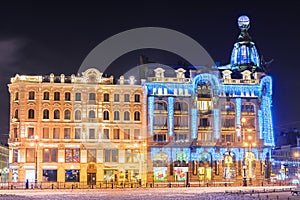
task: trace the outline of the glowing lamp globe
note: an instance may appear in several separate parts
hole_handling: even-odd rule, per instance
[[[239,17],[238,20],[238,25],[241,30],[246,30],[250,28],[250,20],[248,16],[244,15],[243,15]]]

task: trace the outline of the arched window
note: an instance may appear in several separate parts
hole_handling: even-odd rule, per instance
[[[95,111],[94,110],[90,110],[89,113],[89,117],[90,119],[94,119],[95,117]]]
[[[14,118],[18,119],[18,109],[16,109],[14,114]]]
[[[104,111],[103,114],[103,120],[109,120],[109,112],[108,111]]]
[[[47,109],[43,110],[43,119],[49,119],[49,111],[50,110]]]
[[[175,102],[174,106],[174,110],[177,111],[188,111],[188,107],[187,103],[183,102]]]
[[[43,100],[49,100],[50,94],[49,92],[44,92],[43,95]]]
[[[154,106],[154,110],[167,111],[167,104],[165,102],[161,101],[156,101],[158,102],[155,102]]]
[[[28,119],[34,119],[34,110],[33,109],[29,109],[28,112]]]
[[[114,111],[114,120],[120,120],[119,113],[119,111]]]
[[[66,120],[70,120],[71,118],[71,114],[70,110],[65,110],[64,113],[64,119]]]
[[[130,113],[127,111],[125,111],[124,114],[124,121],[129,121],[130,119]]]
[[[58,110],[54,110],[54,119],[60,119],[60,111]]]
[[[230,113],[231,112],[235,112],[235,106],[233,102],[226,102],[222,104],[221,111],[224,112]]]
[[[140,113],[141,112],[138,111],[134,112],[134,121],[140,121]]]
[[[75,113],[75,120],[81,120],[81,111],[80,110],[76,110]]]

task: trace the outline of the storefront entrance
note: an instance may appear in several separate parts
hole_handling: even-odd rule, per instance
[[[88,185],[96,185],[96,173],[87,173],[87,181]]]

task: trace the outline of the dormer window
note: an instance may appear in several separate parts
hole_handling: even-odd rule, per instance
[[[155,77],[158,78],[163,78],[164,76],[164,74],[165,70],[161,68],[157,68],[153,71],[155,72]]]
[[[179,78],[185,78],[185,72],[187,71],[182,68],[178,68],[180,69],[175,70],[176,74],[176,77]]]
[[[223,73],[223,79],[226,80],[231,79],[231,73],[233,73],[229,70],[225,70],[221,73]]]
[[[243,80],[251,80],[251,72],[248,70],[246,70],[240,73],[243,75]]]

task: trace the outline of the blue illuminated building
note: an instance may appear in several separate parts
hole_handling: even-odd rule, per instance
[[[246,16],[242,16],[237,20],[241,32],[233,48],[229,65],[208,68],[194,66],[187,69],[179,68],[178,69],[159,67],[154,70],[154,75],[148,78],[143,84],[144,89],[147,100],[148,124],[148,182],[157,181],[183,181],[187,179],[191,182],[199,181],[203,183],[228,181],[238,185],[260,184],[268,179],[271,173],[270,152],[274,144],[272,120],[272,78],[266,74],[266,65],[261,60],[254,43],[248,33],[250,26],[250,19]],[[165,76],[166,71],[173,71],[174,77]]]

